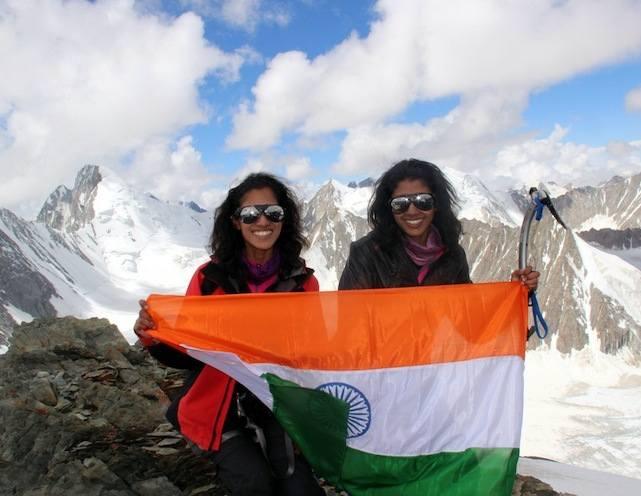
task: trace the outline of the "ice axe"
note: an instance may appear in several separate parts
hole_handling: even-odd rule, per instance
[[[530,188],[529,193],[531,201],[525,214],[521,228],[519,244],[519,259],[518,263],[519,269],[523,269],[527,266],[528,245],[530,234],[530,230],[533,220],[540,221],[543,215],[544,209],[547,208],[556,221],[566,230],[567,226],[563,221],[556,210],[551,200],[550,195],[546,188],[541,183],[538,188],[534,187]],[[535,291],[530,291],[529,296],[530,305],[532,309],[534,321],[534,325],[528,330],[528,339],[535,332],[540,339],[545,339],[548,333],[548,327],[543,317],[537,300]],[[539,321],[543,328],[544,332],[539,331]]]

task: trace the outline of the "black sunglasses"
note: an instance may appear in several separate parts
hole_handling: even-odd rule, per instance
[[[400,214],[406,212],[412,203],[417,209],[424,211],[428,211],[434,208],[435,202],[434,196],[430,193],[418,193],[418,194],[398,196],[391,199],[390,204],[393,214]]]
[[[285,214],[284,210],[280,205],[272,204],[262,204],[260,205],[250,205],[238,208],[234,213],[234,217],[241,220],[245,224],[251,224],[256,222],[262,214],[270,221],[278,223],[283,221]]]

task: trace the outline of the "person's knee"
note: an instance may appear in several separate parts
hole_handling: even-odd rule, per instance
[[[233,496],[271,496],[275,494],[275,484],[271,470],[259,447],[246,437],[241,435],[230,439],[223,443],[220,451],[216,454],[214,459],[218,467],[218,477],[229,490]]]
[[[275,485],[273,477],[270,471],[265,467],[252,467],[252,469],[247,471],[240,485],[238,494],[243,496],[247,495],[258,496],[273,496],[275,494]],[[236,495],[236,491],[231,494]]]
[[[297,457],[294,473],[290,477],[282,478],[277,480],[277,494],[285,496],[324,496],[325,492],[320,486],[311,469],[307,463],[299,457]]]

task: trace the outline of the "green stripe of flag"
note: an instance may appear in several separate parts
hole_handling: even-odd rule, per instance
[[[294,383],[283,380],[272,374],[264,374],[274,399],[274,414],[318,473],[336,486],[349,492],[351,496],[428,496],[511,495],[520,450],[511,448],[469,449],[462,452],[446,452],[428,455],[400,457],[371,454],[348,447],[346,442],[348,409],[347,403],[318,390],[302,388]]]

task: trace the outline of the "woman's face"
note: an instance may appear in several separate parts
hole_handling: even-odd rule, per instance
[[[260,215],[254,223],[248,224],[243,223],[240,219],[234,219],[233,222],[236,228],[240,230],[245,243],[245,247],[247,256],[251,261],[264,262],[270,258],[273,252],[273,248],[280,235],[282,228],[282,222],[272,222],[264,215]],[[255,205],[277,205],[278,201],[274,193],[270,187],[249,190],[241,199],[239,207]]]
[[[418,209],[412,202],[408,209],[404,212],[397,214],[393,213],[394,220],[403,232],[411,239],[421,244],[425,245],[436,211],[435,207],[426,211]],[[399,182],[392,193],[391,199],[401,196],[423,193],[432,193],[431,189],[420,179],[404,179]]]

